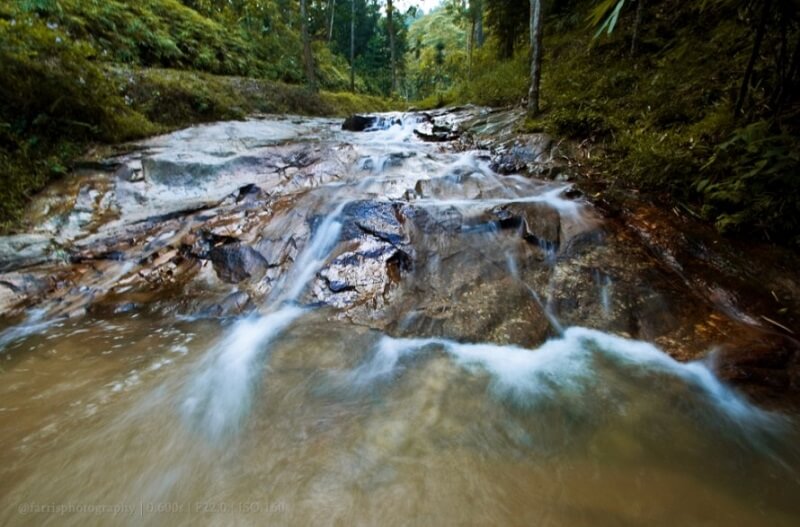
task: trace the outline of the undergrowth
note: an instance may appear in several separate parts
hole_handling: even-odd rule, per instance
[[[67,173],[72,162],[92,144],[124,142],[200,122],[243,118],[254,113],[288,113],[310,115],[342,115],[356,111],[389,110],[389,103],[378,97],[327,92],[313,93],[302,86],[282,82],[299,80],[299,65],[281,63],[298,55],[285,52],[297,44],[290,36],[249,40],[173,0],[142,0],[134,3],[111,0],[20,0],[0,5],[0,231],[14,230],[31,196],[51,180]],[[323,89],[342,89],[348,81],[342,61],[320,50],[319,65]]]
[[[582,17],[553,14],[546,20],[542,85],[542,115],[522,125],[522,131],[545,131],[559,138],[569,138],[592,148],[591,169],[616,187],[636,189],[668,207],[678,203],[715,224],[724,233],[764,239],[800,248],[800,175],[798,171],[798,114],[800,110],[797,94],[778,115],[771,108],[768,83],[771,64],[765,58],[758,62],[745,114],[734,119],[734,104],[752,45],[753,31],[740,12],[702,10],[698,5],[671,0],[649,1],[636,56],[630,56],[630,20],[625,19],[612,35],[597,39]],[[497,43],[491,40],[476,55],[472,79],[457,85],[425,104],[454,104],[467,102],[495,106],[520,104],[526,96],[529,68],[527,46],[521,46],[513,60],[497,61]],[[777,43],[765,42],[766,50]]]

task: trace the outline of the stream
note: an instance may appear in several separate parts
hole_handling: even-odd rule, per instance
[[[530,176],[530,165],[553,168],[552,145],[536,137],[522,146],[511,137],[513,114],[472,108],[371,117],[364,131],[342,130],[341,120],[276,116],[198,126],[126,147],[103,162],[85,165],[38,197],[31,209],[29,233],[0,238],[0,521],[2,525],[523,525],[562,526],[679,525],[794,526],[800,524],[800,440],[796,410],[720,374],[745,351],[795,345],[708,277],[696,277],[686,263],[654,252],[622,222],[610,220],[559,170]]]

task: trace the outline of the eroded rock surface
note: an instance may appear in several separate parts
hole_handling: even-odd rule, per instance
[[[399,336],[441,336],[461,341],[485,341],[534,347],[569,325],[587,326],[651,341],[681,360],[698,359],[716,347],[725,361],[719,369],[738,382],[792,389],[798,387],[798,347],[786,311],[772,310],[768,292],[733,272],[719,274],[709,240],[695,248],[679,227],[627,211],[614,217],[592,206],[575,187],[563,181],[564,168],[551,138],[538,134],[519,136],[512,131],[518,114],[470,107],[419,114],[351,117],[343,124],[322,119],[265,119],[201,126],[153,139],[44,193],[31,210],[31,233],[0,239],[0,306],[12,321],[34,306],[50,317],[82,316],[87,313],[127,314],[145,310],[169,316],[230,317],[270,308],[271,303],[294,302],[321,310],[325,315]],[[786,296],[779,304],[797,307],[798,278],[790,272],[770,278],[770,289]],[[699,254],[707,266],[694,264]]]

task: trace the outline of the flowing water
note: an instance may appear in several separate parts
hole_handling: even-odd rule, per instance
[[[3,525],[609,525],[798,525],[800,521],[800,439],[793,415],[762,409],[716,377],[710,359],[677,362],[653,343],[620,336],[613,314],[625,303],[623,281],[610,270],[592,270],[582,284],[591,299],[567,306],[565,239],[585,239],[605,252],[606,240],[595,235],[601,220],[587,204],[565,197],[565,185],[494,173],[480,152],[457,153],[413,139],[413,121],[362,134],[339,133],[322,121],[322,139],[352,153],[337,178],[294,190],[294,211],[310,211],[295,254],[255,304],[243,314],[219,316],[142,309],[63,318],[55,308],[34,310],[0,333],[0,520]],[[349,235],[353,212],[367,200],[412,205],[421,228],[399,241],[371,224],[369,241]],[[560,220],[560,249],[538,228],[534,244],[519,235],[525,227],[487,220],[487,210],[508,205],[537,207],[543,203]],[[413,262],[387,278],[371,266],[389,240],[405,248]],[[354,260],[359,268],[354,285],[337,287],[336,261],[346,273]],[[298,223],[287,216],[271,220],[263,232],[284,232]],[[358,300],[378,282],[384,301]],[[490,291],[501,290],[502,300],[489,303]],[[320,294],[323,274],[331,287]],[[588,304],[593,317],[581,318]]]

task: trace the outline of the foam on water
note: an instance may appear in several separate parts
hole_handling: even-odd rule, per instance
[[[609,367],[621,372],[626,378],[646,381],[654,376],[666,377],[683,383],[728,424],[747,434],[782,428],[783,417],[762,410],[748,402],[720,381],[703,362],[680,363],[651,344],[581,327],[566,328],[561,337],[549,340],[537,349],[531,350],[515,346],[486,343],[461,343],[439,338],[394,338],[386,336],[380,339],[369,361],[355,370],[358,382],[367,383],[389,377],[405,358],[435,347],[451,356],[459,365],[470,371],[482,371],[489,374],[492,393],[520,407],[531,408],[550,403],[562,405],[575,398],[590,396],[592,389],[604,380],[598,373],[598,368]]]
[[[338,240],[343,225],[339,218],[349,201],[343,201],[322,221],[303,252],[294,264],[288,280],[291,284],[284,294],[278,287],[279,296],[277,300],[285,302],[292,302],[297,300],[308,284],[323,265],[326,257]]]
[[[210,351],[188,388],[182,408],[184,414],[192,425],[213,441],[219,440],[238,431],[249,412],[272,342],[306,311],[294,304],[324,263],[327,256],[338,240],[342,227],[340,217],[348,201],[343,201],[329,214],[324,218],[293,265],[286,280],[279,285],[268,301],[267,314],[255,315],[239,320]]]
[[[221,341],[216,344],[204,361],[198,374],[189,385],[189,393],[182,405],[182,411],[192,424],[211,440],[218,440],[239,430],[250,409],[270,343],[293,322],[303,314],[304,310],[296,306],[287,306],[265,316],[254,316],[239,320]]]

